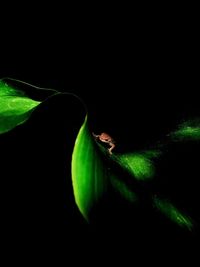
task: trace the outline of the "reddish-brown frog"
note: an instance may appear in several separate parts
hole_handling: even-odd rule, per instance
[[[96,139],[101,141],[102,142],[107,143],[110,147],[108,150],[109,153],[112,154],[112,150],[113,150],[115,146],[115,142],[112,137],[108,134],[104,132],[99,135],[97,135],[93,133],[93,135]]]

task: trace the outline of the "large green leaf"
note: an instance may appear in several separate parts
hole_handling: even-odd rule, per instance
[[[11,86],[4,80],[0,80],[0,134],[7,132],[17,126],[25,122],[30,116],[32,112],[40,103],[40,102],[27,97],[24,92],[16,89]]]
[[[87,122],[87,118],[86,116],[85,121],[80,130],[77,137],[74,148],[72,158],[72,177],[75,200],[80,210],[84,217],[88,220],[91,209],[94,204],[98,202],[105,192],[106,192],[109,178],[108,170],[105,167],[98,151],[95,146],[94,141],[88,128]]]

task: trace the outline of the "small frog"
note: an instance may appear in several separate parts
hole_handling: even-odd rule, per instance
[[[104,132],[99,135],[95,135],[97,134],[92,133],[93,135],[96,139],[101,141],[102,142],[107,143],[110,147],[108,150],[109,154],[112,154],[112,150],[113,150],[115,146],[115,142],[112,137],[108,134]]]

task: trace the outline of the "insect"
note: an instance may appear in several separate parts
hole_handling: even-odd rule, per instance
[[[112,150],[113,150],[115,146],[115,142],[112,137],[108,134],[104,132],[99,135],[95,135],[97,134],[92,133],[95,138],[100,141],[108,144],[110,147],[108,150],[109,154],[112,154]]]

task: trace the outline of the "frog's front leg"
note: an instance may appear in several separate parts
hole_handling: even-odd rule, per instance
[[[99,137],[99,135],[97,135],[92,132],[93,138],[94,136],[97,140]]]

